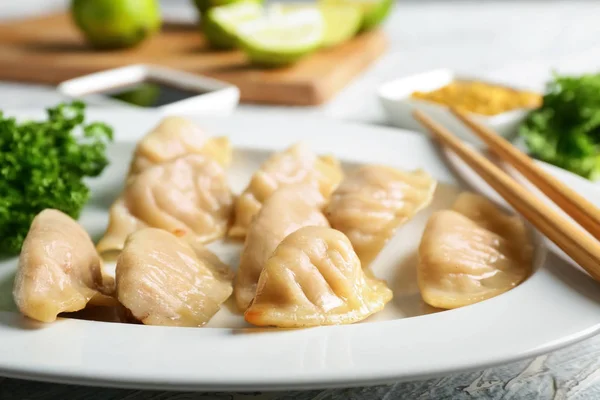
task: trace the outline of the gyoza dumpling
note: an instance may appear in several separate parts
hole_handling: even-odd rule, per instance
[[[304,226],[330,226],[321,210],[324,204],[324,199],[316,187],[305,184],[289,186],[279,189],[266,200],[263,206],[250,225],[241,255],[239,268],[237,272],[234,287],[234,292],[237,304],[240,310],[245,310],[255,296],[257,283],[261,272],[266,261],[273,253],[275,249],[283,239],[291,233]]]
[[[525,226],[523,222],[519,217],[512,215],[508,215],[503,212],[492,202],[483,196],[468,192],[463,192],[456,199],[452,207],[453,210],[465,216],[475,222],[483,228],[497,233],[503,237],[513,237],[516,243],[531,243]]]
[[[13,291],[14,300],[21,313],[33,319],[44,322],[53,322],[59,313],[83,310],[90,300],[99,294],[97,290],[102,288],[103,284],[101,261],[87,232],[69,216],[57,210],[47,209],[35,216],[22,248]]]
[[[208,137],[204,131],[192,121],[181,117],[171,116],[165,118],[149,133],[139,142],[136,148],[130,169],[130,174],[136,174],[154,165],[175,159],[186,154],[202,154],[215,160],[223,166],[229,165],[231,158],[231,148],[229,140],[225,137]]]
[[[518,217],[505,214],[487,199],[477,195],[466,193],[460,195],[452,210],[438,211],[431,216],[426,226],[419,249],[418,284],[424,301],[434,307],[449,309],[472,304],[498,295],[518,285],[531,273],[533,248],[531,239],[522,220]]]
[[[304,327],[335,324],[347,324],[360,321],[381,310],[392,297],[392,292],[383,281],[370,277],[364,272],[348,238],[342,232],[326,227],[303,227],[288,236],[281,242],[267,262],[260,276],[255,298],[245,313],[245,318],[249,323],[260,326],[295,327]]]
[[[201,155],[187,155],[171,161],[148,168],[130,179],[120,197],[111,208],[108,230],[97,246],[99,252],[103,253],[121,250],[128,234],[142,227],[147,226],[163,229],[180,236],[190,236],[201,242],[208,242],[223,236],[227,230],[233,207],[233,196],[228,185],[226,174],[221,166],[211,158]]]
[[[116,274],[116,291],[118,299],[138,320],[147,325],[158,325],[195,327],[204,325],[220,309],[220,305],[231,295],[233,273],[214,255],[200,245],[194,245],[163,230],[150,228],[144,228],[130,235],[117,261]]]
[[[132,215],[124,201],[123,197],[119,197],[110,208],[109,213],[109,223],[105,235],[101,238],[96,247],[97,251],[101,254],[105,260],[114,259],[119,253],[123,249],[124,243],[128,235],[146,226],[142,221]]]
[[[359,168],[345,178],[339,187],[332,195],[326,213],[332,227],[346,234],[350,240],[364,267],[368,266],[381,250],[394,233],[398,226],[406,222],[422,209],[429,205],[432,199],[436,184],[435,180],[425,172],[421,170],[410,172],[401,171],[390,167],[378,165],[367,165]]]
[[[236,201],[235,208],[235,221],[228,235],[235,237],[244,237],[252,219],[260,210],[265,200],[278,188],[289,185],[303,183],[310,184],[318,188],[322,195],[327,199],[342,179],[343,174],[339,163],[335,158],[327,156],[317,156],[303,143],[297,143],[283,152],[277,153],[270,157],[253,176],[248,186]]]

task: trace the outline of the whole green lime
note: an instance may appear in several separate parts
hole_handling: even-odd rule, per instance
[[[160,10],[158,0],[72,0],[71,10],[75,23],[84,34],[89,43],[96,48],[109,49],[132,47],[138,44],[159,30],[161,25]]]

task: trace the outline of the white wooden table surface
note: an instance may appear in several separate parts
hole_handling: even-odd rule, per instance
[[[534,87],[541,87],[553,69],[564,72],[600,71],[600,2],[567,0],[557,1],[516,1],[504,0],[456,1],[401,0],[386,26],[391,43],[389,52],[327,105],[313,108],[269,107],[271,113],[315,115],[385,125],[384,116],[378,105],[375,93],[379,84],[396,77],[440,67],[445,67]],[[31,382],[0,378],[0,400],[44,399],[135,400],[231,399],[240,400],[461,399],[600,399],[600,336],[581,343],[541,357],[486,370],[443,377],[426,381],[356,389],[277,393],[226,394],[174,393],[92,388]],[[0,81],[0,109],[19,107],[46,107],[61,100],[53,88]],[[0,20],[41,13],[66,6],[66,0],[1,0],[0,5]],[[164,0],[166,14],[176,16],[190,16],[191,10],[186,0]],[[261,106],[241,106],[246,109],[266,109]]]

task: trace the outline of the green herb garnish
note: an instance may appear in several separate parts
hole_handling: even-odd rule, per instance
[[[104,123],[96,122],[86,124],[84,120],[85,104],[81,102],[74,102],[70,104],[62,104],[47,110],[47,120],[18,122],[0,112],[0,255],[10,255],[18,253],[34,216],[46,208],[54,208],[62,211],[76,219],[90,196],[89,190],[82,178],[98,176],[108,164],[105,153],[107,142],[112,140],[113,130]]]
[[[600,74],[591,74],[578,77],[562,76],[555,75],[553,79],[547,86],[547,92],[543,99],[543,105],[538,109],[531,112],[520,128],[520,132],[532,156],[575,173],[591,180],[600,179]]]

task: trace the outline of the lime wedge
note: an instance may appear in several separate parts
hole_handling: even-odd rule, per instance
[[[206,38],[213,47],[221,49],[231,49],[237,47],[237,27],[244,23],[260,18],[263,14],[263,9],[261,5],[258,1],[245,0],[221,6],[213,7],[206,12],[204,22],[201,26]]]
[[[275,14],[287,14],[299,11],[314,9],[320,11],[324,19],[325,27],[322,45],[324,47],[330,47],[341,43],[351,38],[357,33],[361,26],[363,16],[362,7],[354,4],[335,3],[329,4],[321,4],[317,5],[304,3],[275,3],[270,6],[269,11]]]
[[[242,48],[253,63],[265,66],[281,66],[294,63],[319,48],[322,43],[324,28],[323,18],[320,12],[316,10],[304,10],[288,14],[273,14],[257,20],[240,25],[237,32]]]
[[[389,14],[393,6],[394,0],[321,0],[319,4],[348,4],[358,6],[362,9],[363,16],[360,31],[366,31],[370,30],[381,24]]]

